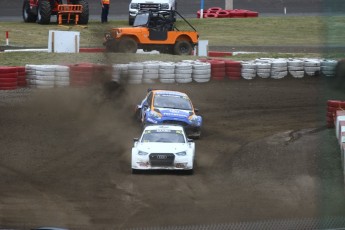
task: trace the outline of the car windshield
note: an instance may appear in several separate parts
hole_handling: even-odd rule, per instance
[[[143,135],[141,142],[145,143],[150,142],[154,142],[173,143],[185,143],[185,139],[183,134],[182,131],[178,130],[146,130]]]
[[[171,95],[159,94],[154,97],[154,105],[155,107],[168,108],[178,109],[187,110],[192,110],[192,106],[190,101],[188,97],[180,95]]]
[[[143,26],[147,24],[148,23],[149,13],[142,13],[137,15],[133,24],[134,27]]]

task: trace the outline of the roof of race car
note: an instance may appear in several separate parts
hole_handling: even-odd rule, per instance
[[[168,94],[172,95],[183,96],[187,96],[187,94],[177,91],[165,90],[151,90],[155,93],[153,94],[162,95],[170,95]]]

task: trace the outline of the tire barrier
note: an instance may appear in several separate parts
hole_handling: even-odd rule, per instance
[[[66,87],[70,86],[70,67],[66,66],[57,65],[56,67],[55,65],[55,83],[54,81],[55,87]]]
[[[250,80],[254,79],[256,76],[256,66],[255,62],[251,61],[253,62],[242,62],[242,64],[241,75],[243,79]]]
[[[336,115],[337,111],[344,111],[345,109],[345,101],[335,100],[328,100],[327,103],[327,127],[330,128],[334,128],[335,126],[336,119]]]
[[[213,60],[206,60],[206,62],[210,63],[211,67],[211,79],[214,80],[224,80],[226,73],[225,65],[225,61],[223,60],[219,60],[215,59]]]
[[[18,73],[17,67],[0,67],[0,90],[12,90],[17,89],[18,85],[18,79],[17,81]]]
[[[149,84],[153,84],[157,83],[158,79],[159,79],[159,75],[160,61],[145,61],[147,62],[143,62],[144,66],[143,79],[143,83]]]
[[[81,64],[77,64],[69,66],[70,68],[70,86],[75,87],[86,87],[92,85],[93,81],[94,72],[94,68],[93,64],[89,63],[79,63]]]
[[[191,63],[182,61],[175,64],[175,79],[176,83],[191,83],[193,80],[192,76],[193,70],[193,66]]]
[[[271,76],[271,61],[268,59],[258,59],[255,61],[256,67],[256,73],[259,78],[264,78],[262,79],[270,78]]]
[[[145,65],[139,62],[130,62],[128,65],[128,81],[126,81],[130,84],[141,84],[143,80],[144,66]]]
[[[320,60],[316,59],[308,59],[304,61],[304,70],[306,75],[309,76],[315,76],[320,74]]]
[[[159,66],[159,82],[162,83],[170,84],[175,83],[175,63],[171,62],[161,62]]]
[[[220,7],[212,7],[204,11],[203,12],[203,17],[206,18],[241,18],[256,17],[260,16],[258,12],[248,10],[240,9],[227,10],[223,9]],[[197,18],[200,18],[201,14],[200,10],[198,11],[197,12]]]
[[[242,66],[241,62],[237,61],[227,60],[225,60],[225,65],[226,77],[231,80],[237,80],[241,79],[241,72]]]
[[[201,62],[197,61],[192,64],[193,68],[192,73],[192,80],[198,83],[202,83],[209,82],[211,78],[211,64],[206,62]]]
[[[331,78],[337,76],[337,68],[340,62],[336,60],[318,59],[304,59],[262,58],[251,61],[238,61],[226,59],[214,59],[206,58],[197,60],[183,60],[177,63],[171,62],[154,61],[134,62],[123,64],[104,65],[89,63],[82,63],[68,66],[64,65],[36,65],[28,64],[20,67],[0,67],[0,90],[6,90],[17,89],[17,87],[27,87],[44,89],[58,87],[82,87],[112,81],[121,83],[138,84],[154,84],[158,83],[169,84],[176,83],[180,84],[193,82],[200,83],[208,82],[211,80],[224,80],[225,77],[231,80],[237,80],[242,79],[251,80],[255,78],[266,78],[281,79],[287,76],[295,78],[301,78],[311,76]]]
[[[287,61],[288,65],[288,71],[291,76],[295,78],[303,78],[304,76],[304,62],[303,60],[295,59],[290,59]]]
[[[17,79],[18,87],[26,87],[27,85],[26,76],[25,67],[23,66],[18,66],[17,69],[18,74]]]
[[[274,59],[271,63],[271,70],[270,75],[271,73],[271,78],[276,79],[281,79],[287,76],[288,75],[287,60],[285,59]]]

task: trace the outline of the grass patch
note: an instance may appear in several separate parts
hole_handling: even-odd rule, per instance
[[[200,35],[200,39],[209,41],[209,46],[326,46],[345,46],[345,16],[335,16],[331,17],[321,16],[285,16],[281,17],[236,18],[230,19],[189,19],[190,23],[196,28]],[[103,24],[97,21],[92,21],[86,26],[82,26],[66,25],[60,26],[54,23],[47,25],[40,25],[35,23],[13,22],[0,22],[0,45],[5,45],[5,32],[9,30],[10,36],[10,45],[26,48],[39,47],[46,48],[48,43],[48,36],[49,30],[73,31],[79,31],[81,35],[80,47],[102,47],[103,37],[104,32],[114,27],[121,27],[128,26],[127,20],[116,20],[107,24]],[[58,54],[36,53],[0,53],[0,65],[21,65],[27,63],[37,64],[42,63],[75,63],[88,61],[98,63],[110,62],[115,63],[121,63],[128,60],[133,61],[138,60],[169,60],[176,61],[185,59],[187,57],[178,57],[170,55],[136,55],[102,54]],[[261,57],[304,57],[307,55],[314,57],[320,56],[324,54],[277,54],[268,53],[266,54],[251,54],[232,57],[232,59],[247,59]],[[332,58],[339,58],[343,57],[343,53],[330,53],[325,56]]]

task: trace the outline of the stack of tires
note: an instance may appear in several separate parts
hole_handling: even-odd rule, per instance
[[[250,80],[254,79],[256,76],[256,65],[253,61],[243,62],[242,63],[241,75],[243,79]]]
[[[193,81],[197,82],[198,83],[202,83],[209,82],[211,78],[211,64],[207,62],[201,62],[197,61],[193,63],[192,77]]]
[[[37,65],[35,65],[27,64],[26,66],[25,64],[25,69],[27,85],[31,88],[36,88],[36,69]]]
[[[18,73],[17,67],[0,67],[0,90],[12,90],[17,89],[18,85],[18,79],[17,81]]]
[[[207,61],[211,64],[211,76],[212,80],[224,80],[226,74],[225,61],[221,60],[211,60]]]
[[[320,74],[320,60],[316,59],[306,59],[304,62],[304,70],[306,75],[309,76],[316,76]]]
[[[299,59],[290,59],[287,61],[288,67],[288,72],[292,77],[297,78],[303,78],[304,76],[304,61]]]
[[[193,66],[191,63],[187,62],[179,62],[175,64],[175,77],[176,83],[189,83],[193,81],[192,75],[193,71]]]
[[[271,74],[271,61],[266,59],[257,59],[255,63],[256,65],[256,73],[259,78],[261,78],[265,79],[270,78]]]
[[[288,74],[287,64],[287,60],[285,59],[274,59],[271,63],[271,78],[276,79],[281,79],[287,76]]]
[[[225,62],[225,69],[227,78],[231,80],[237,80],[241,79],[241,72],[242,66],[241,62],[237,61],[227,60]]]
[[[55,84],[55,66],[51,65],[40,65],[36,66],[36,79],[35,84],[36,82],[36,88],[45,89],[47,89],[54,88]]]
[[[163,62],[165,63],[160,63],[159,68],[159,79],[160,83],[164,83],[169,84],[175,83],[175,63],[171,62]]]
[[[132,62],[128,64],[128,83],[131,84],[141,84],[143,80],[144,66],[142,63],[136,62]]]
[[[18,66],[17,69],[18,74],[17,79],[18,87],[26,87],[27,85],[26,76],[25,67],[23,66]]]
[[[82,64],[78,64],[69,66],[70,70],[70,86],[75,87],[84,87],[92,85],[93,82],[94,68],[93,64],[89,63],[80,63]]]
[[[70,67],[66,66],[58,65],[56,66],[55,67],[55,86],[59,88],[63,87],[67,87],[70,86]]]
[[[160,63],[162,62],[156,61],[147,61],[142,64],[144,64],[143,79],[143,83],[150,84],[154,84],[158,81],[159,77],[159,71]]]
[[[115,64],[113,65],[112,66],[112,81],[119,82],[117,83],[123,82],[127,82],[128,70],[128,64]]]

